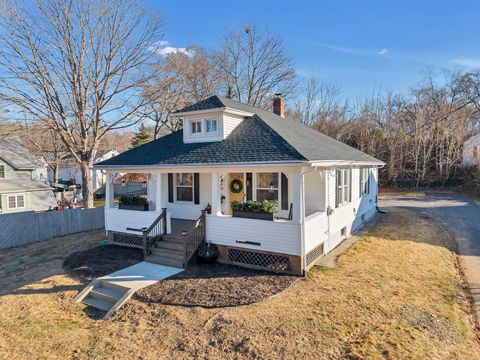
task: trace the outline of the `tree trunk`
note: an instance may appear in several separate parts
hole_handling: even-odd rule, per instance
[[[93,185],[91,168],[88,162],[82,162],[80,165],[82,176],[82,192],[84,207],[87,208],[94,208],[94,192]]]

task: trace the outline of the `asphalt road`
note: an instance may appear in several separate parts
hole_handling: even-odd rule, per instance
[[[435,193],[433,192],[421,197],[416,197],[401,195],[388,195],[380,196],[379,201],[379,207],[388,211],[388,207],[399,207],[427,214],[428,215],[439,222],[451,231],[455,237],[458,243],[458,253],[460,265],[462,268],[472,296],[474,309],[477,314],[477,320],[480,320],[480,206],[474,201],[463,195],[455,193]]]

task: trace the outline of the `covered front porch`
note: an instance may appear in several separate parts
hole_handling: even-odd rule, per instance
[[[220,260],[227,262],[232,261],[229,249],[240,249],[253,251],[268,255],[299,259],[304,253],[302,238],[302,226],[306,219],[315,214],[319,215],[325,212],[325,198],[326,194],[325,177],[320,171],[298,167],[271,167],[199,168],[153,169],[143,172],[147,174],[147,191],[148,211],[123,210],[114,204],[114,196],[112,183],[116,173],[107,170],[106,201],[106,228],[113,242],[127,246],[141,247],[141,228],[147,228],[161,216],[165,208],[166,234],[175,236],[179,240],[187,241],[187,236],[181,234],[187,234],[202,215],[202,210],[205,215],[205,239],[217,245],[220,250]],[[231,202],[264,201],[276,202],[277,208],[270,221],[245,217],[238,217],[232,210]],[[125,172],[119,169],[118,173]]]

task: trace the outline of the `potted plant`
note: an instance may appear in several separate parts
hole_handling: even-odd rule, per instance
[[[120,200],[119,207],[119,209],[131,210],[142,211],[147,211],[149,210],[149,206],[148,201],[145,197],[136,195],[123,195]]]
[[[274,213],[277,212],[278,206],[277,201],[270,201],[266,200],[262,201],[253,201],[249,200],[249,201],[243,203],[238,201],[233,201],[231,204],[233,212],[233,217],[249,218],[262,220],[266,220],[273,221],[274,217]]]
[[[202,263],[213,263],[216,259],[218,257],[219,251],[218,253],[218,248],[216,245],[209,242],[203,242],[199,247],[197,250],[197,259]]]

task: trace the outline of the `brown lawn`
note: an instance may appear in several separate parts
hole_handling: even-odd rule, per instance
[[[280,295],[260,303],[233,308],[213,309],[189,308],[143,303],[134,298],[108,321],[94,320],[85,313],[83,306],[72,305],[71,300],[80,287],[80,282],[61,273],[59,258],[66,256],[68,251],[95,244],[101,237],[99,233],[83,238],[55,240],[39,245],[0,252],[0,279],[8,294],[0,297],[0,357],[9,359],[72,358],[158,359],[163,358],[352,358],[357,359],[370,358],[469,359],[480,358],[480,348],[468,302],[463,289],[455,255],[449,249],[452,245],[449,235],[429,220],[401,210],[381,217],[377,225],[340,259],[338,267],[332,270],[313,269],[306,280],[300,280]],[[37,273],[27,285],[11,286],[19,274]],[[46,244],[62,245],[60,250]]]

